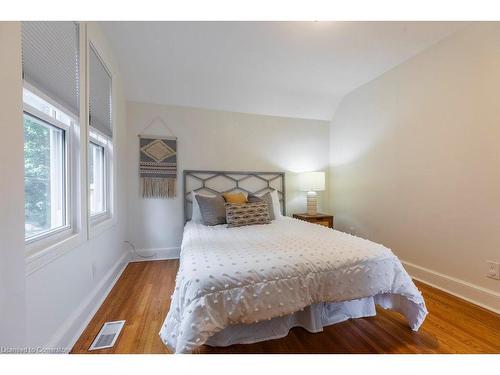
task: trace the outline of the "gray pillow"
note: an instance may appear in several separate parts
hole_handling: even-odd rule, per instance
[[[249,195],[247,199],[248,201],[248,203],[253,203],[260,202],[264,201],[261,198],[254,195]]]
[[[274,212],[273,209],[273,204],[271,194],[272,193],[268,192],[263,195],[259,197],[258,197],[254,195],[249,195],[248,198],[248,202],[252,203],[253,202],[266,202],[268,207],[269,215],[269,220],[274,220],[275,218]]]
[[[204,225],[212,226],[214,225],[225,224],[226,221],[225,201],[221,195],[210,197],[196,194],[195,197],[197,201],[199,206],[202,219]]]

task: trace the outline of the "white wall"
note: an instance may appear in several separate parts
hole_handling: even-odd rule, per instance
[[[305,210],[305,193],[297,191],[296,172],[311,170],[327,170],[329,149],[329,127],[327,122],[321,121],[286,118],[217,111],[184,107],[128,102],[127,107],[128,140],[127,147],[128,151],[127,160],[129,192],[128,199],[129,216],[127,238],[135,244],[138,249],[165,248],[171,249],[173,255],[180,245],[183,225],[182,202],[181,193],[174,199],[163,200],[155,199],[144,199],[140,197],[138,170],[139,151],[137,135],[159,115],[178,138],[178,176],[182,177],[182,170],[187,169],[269,171],[286,171],[287,214]],[[159,121],[154,121],[153,126],[148,129],[147,134],[164,135],[170,134]],[[320,207],[328,208],[328,194],[319,193]],[[178,178],[178,190],[182,189],[182,179]]]
[[[5,141],[0,148],[0,232],[0,282],[0,345],[17,346],[69,348],[93,312],[99,305],[102,297],[127,260],[128,253],[124,246],[126,214],[126,170],[123,162],[117,164],[117,203],[115,224],[95,235],[91,240],[87,240],[86,227],[82,228],[83,234],[79,245],[40,268],[25,267],[23,173],[24,167],[22,113],[21,44],[20,22],[10,23],[1,22],[0,27],[0,67],[1,87],[0,91],[2,135]],[[125,103],[122,93],[120,75],[116,74],[113,81],[115,92],[113,99],[116,120],[115,145],[116,159],[126,160],[126,136]],[[102,49],[105,61],[116,71],[116,65],[111,52],[97,25],[89,22],[88,27],[89,34]]]
[[[472,26],[450,37],[346,96],[339,106],[331,125],[331,201],[338,228],[349,231],[391,247],[398,256],[409,263],[407,268],[418,277],[500,311],[500,281],[486,278],[486,259],[500,261],[500,45],[500,24],[492,23]]]
[[[476,25],[447,39],[350,94],[342,102],[331,125],[320,121],[274,117],[124,101],[120,74],[114,76],[116,129],[117,188],[116,223],[48,264],[25,275],[24,243],[23,154],[20,36],[20,24],[1,22],[0,27],[1,103],[0,118],[6,141],[0,149],[0,165],[0,258],[0,345],[59,347],[71,345],[126,262],[128,249],[122,243],[129,239],[140,249],[171,249],[174,256],[182,237],[182,197],[169,200],[145,199],[140,198],[138,171],[138,133],[159,115],[178,137],[179,177],[184,169],[287,171],[287,214],[305,210],[305,194],[297,191],[297,172],[308,170],[327,170],[330,163],[330,193],[320,194],[320,209],[327,211],[332,206],[337,227],[390,246],[405,262],[410,271],[420,277],[493,308],[500,309],[500,282],[485,278],[485,259],[500,260],[500,180],[499,167],[500,110],[498,104],[500,81],[500,27],[495,24]],[[116,73],[116,61],[97,25],[89,22],[89,32],[101,47],[105,59]],[[156,121],[147,133],[163,135],[169,133]]]
[[[0,22],[0,88],[0,100],[2,104],[0,112],[0,121],[3,141],[0,150],[0,280],[0,346],[23,346],[25,341],[25,302],[24,295],[25,291],[24,238],[24,180],[22,106],[21,60],[21,38],[19,22]]]

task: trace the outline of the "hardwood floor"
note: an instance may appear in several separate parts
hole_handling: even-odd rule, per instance
[[[248,345],[236,345],[225,348],[202,347],[198,352],[203,353],[500,353],[500,316],[422,283],[415,282],[424,295],[429,314],[419,332],[411,331],[403,317],[396,313],[379,308],[377,317],[355,319],[327,327],[322,333],[312,334],[301,328],[293,328],[287,337],[280,339]],[[159,338],[158,333],[169,308],[170,296],[173,291],[178,264],[176,260],[130,263],[102,305],[73,348],[72,353],[169,353]],[[126,319],[126,324],[114,348],[88,352],[87,350],[105,321],[118,320]]]

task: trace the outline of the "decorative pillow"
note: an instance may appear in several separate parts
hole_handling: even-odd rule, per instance
[[[265,201],[260,202],[237,204],[225,203],[226,213],[227,227],[237,227],[249,225],[264,224],[270,223],[268,206]]]
[[[198,203],[200,210],[202,219],[204,225],[212,226],[226,223],[226,217],[225,202],[221,195],[210,197],[197,194],[196,193],[195,197]]]
[[[248,198],[248,202],[261,202],[263,201],[267,203],[268,207],[269,215],[269,219],[274,221],[275,217],[273,207],[273,203],[271,194],[272,193],[268,192],[259,197],[254,195],[250,195]]]
[[[254,195],[249,195],[247,199],[248,201],[248,203],[252,203],[261,202],[264,200],[259,197]]]
[[[238,204],[247,203],[247,198],[245,194],[241,192],[237,192],[239,193],[223,193],[222,195],[225,200],[227,203],[231,203]]]
[[[214,195],[201,194],[194,191],[191,191],[192,210],[191,219],[192,222],[200,223],[204,223],[202,218],[200,209],[196,196],[199,195],[207,197],[213,197]]]

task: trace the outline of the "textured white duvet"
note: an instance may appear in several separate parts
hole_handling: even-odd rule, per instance
[[[243,323],[250,324],[294,313],[314,303],[346,301],[372,297],[376,303],[400,312],[405,315],[412,329],[418,330],[427,313],[423,298],[395,255],[382,245],[321,226],[284,217],[269,224],[232,228],[221,226],[208,227],[197,223],[188,222],[185,227],[182,245],[180,266],[170,309],[160,333],[162,341],[175,353],[186,353],[207,342],[210,337],[227,327]]]

